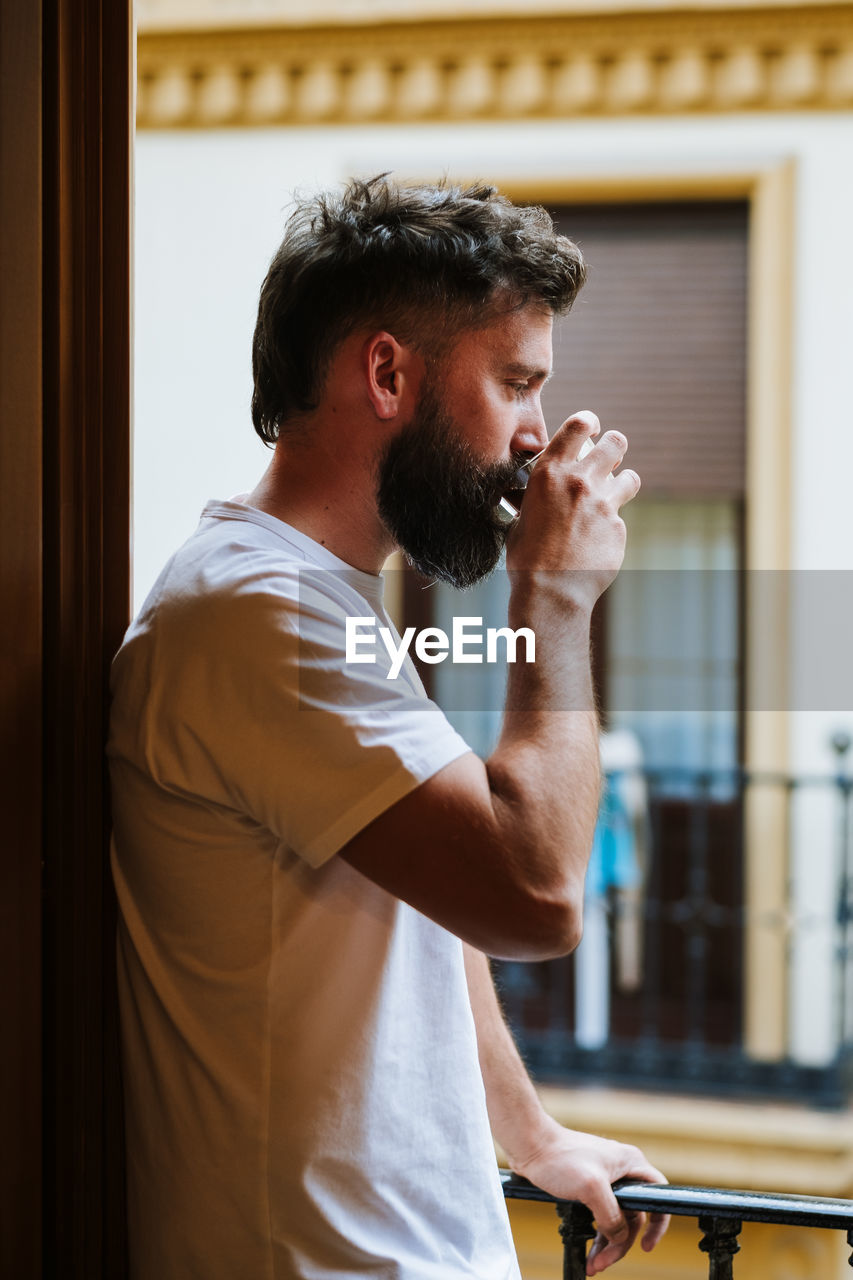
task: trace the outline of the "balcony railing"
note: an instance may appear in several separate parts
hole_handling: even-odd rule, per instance
[[[741,1249],[737,1239],[744,1221],[846,1230],[848,1246],[853,1250],[853,1201],[763,1192],[710,1189],[696,1187],[625,1182],[613,1188],[622,1210],[641,1210],[696,1218],[701,1236],[697,1248],[709,1256],[709,1280],[733,1280],[733,1257]],[[501,1171],[505,1198],[543,1201],[556,1205],[563,1247],[563,1280],[584,1280],[587,1245],[595,1234],[591,1212],[579,1202],[558,1200],[517,1175]],[[853,1267],[853,1252],[849,1263]]]
[[[825,777],[672,769],[610,775],[611,789],[628,779],[642,787],[643,813],[631,817],[635,853],[618,852],[588,877],[584,940],[575,956],[539,964],[502,963],[495,967],[508,1017],[526,1059],[540,1080],[558,1083],[586,1081],[725,1095],[786,1098],[829,1107],[842,1107],[853,1092],[853,784],[839,752],[839,773]],[[756,1052],[749,1020],[775,982],[780,1042],[775,1052]],[[748,900],[747,865],[761,842],[772,851],[777,897],[762,881]]]

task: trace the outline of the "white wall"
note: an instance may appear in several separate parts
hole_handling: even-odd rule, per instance
[[[169,554],[191,533],[206,498],[229,496],[253,487],[271,456],[252,428],[249,405],[252,388],[251,347],[259,289],[282,232],[285,206],[295,185],[336,182],[341,171],[331,155],[319,154],[311,136],[289,137],[281,133],[188,133],[140,134],[136,148],[134,518],[134,599],[138,608]]]

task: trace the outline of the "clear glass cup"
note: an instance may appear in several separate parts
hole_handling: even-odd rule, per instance
[[[521,509],[526,488],[534,465],[546,450],[548,446],[529,458],[518,467],[511,487],[501,499],[499,507],[508,522],[517,519]],[[582,459],[595,447],[592,438],[586,438],[578,454],[578,460]]]

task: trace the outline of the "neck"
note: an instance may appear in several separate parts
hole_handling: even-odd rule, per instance
[[[378,517],[373,468],[356,459],[341,456],[341,452],[324,448],[321,441],[313,441],[310,447],[280,440],[267,470],[259,483],[248,497],[249,504],[291,525],[355,568],[377,575],[394,548],[394,544]]]

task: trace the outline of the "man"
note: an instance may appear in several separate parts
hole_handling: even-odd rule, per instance
[[[276,448],[268,470],[251,496],[208,504],[197,532],[166,566],[116,658],[110,758],[113,775],[132,1274],[144,1280],[309,1280],[338,1276],[500,1280],[518,1276],[488,1126],[517,1170],[556,1195],[586,1200],[599,1223],[587,1270],[592,1275],[623,1255],[643,1223],[623,1219],[609,1185],[619,1177],[663,1180],[636,1149],[565,1130],[545,1116],[498,1011],[486,956],[543,959],[568,952],[580,938],[583,879],[598,806],[598,739],[588,660],[590,610],[622,562],[625,533],[618,509],[638,491],[637,475],[619,467],[627,441],[610,431],[581,462],[578,455],[599,424],[583,412],[561,426],[533,474],[520,518],[507,537],[497,509],[520,464],[548,443],[538,397],[550,371],[552,316],[568,308],[583,280],[582,257],[542,210],[517,209],[489,188],[399,187],[382,177],[297,206],[262,290],[254,346],[253,423]],[[493,569],[505,540],[512,589],[509,624],[535,631],[536,662],[511,668],[503,735],[487,762],[475,757],[425,695],[410,662],[400,672],[346,661],[345,619],[369,616],[388,628],[379,570],[397,546],[422,570],[464,586]],[[642,1242],[651,1249],[665,1225],[653,1220]]]

